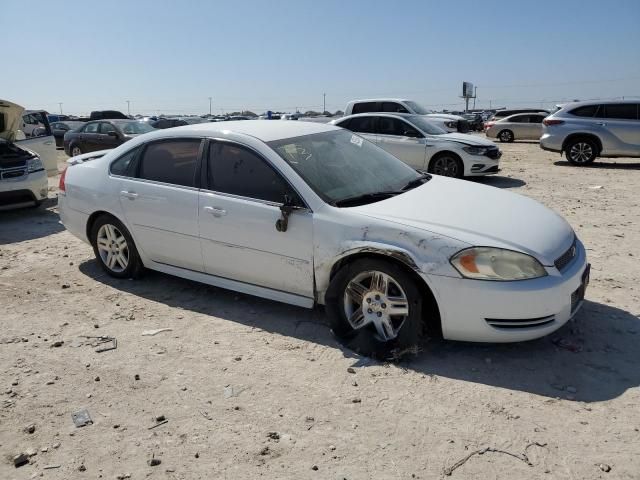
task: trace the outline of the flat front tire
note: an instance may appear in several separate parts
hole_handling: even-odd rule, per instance
[[[91,228],[91,241],[96,258],[102,269],[112,276],[118,278],[134,278],[140,275],[143,268],[142,262],[140,258],[132,238],[125,226],[119,220],[109,215],[102,215],[96,219]]]
[[[326,307],[332,330],[341,342],[350,349],[362,354],[378,358],[396,358],[418,344],[423,334],[422,307],[422,296],[418,286],[410,275],[401,267],[393,262],[382,259],[363,258],[343,266],[333,278],[326,295]]]

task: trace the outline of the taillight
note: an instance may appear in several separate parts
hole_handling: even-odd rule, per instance
[[[558,125],[562,124],[565,122],[563,120],[551,119],[545,119],[544,118],[543,123],[545,126]]]
[[[65,180],[67,169],[69,167],[65,168],[60,177],[59,182],[59,190],[62,192],[66,192]]]

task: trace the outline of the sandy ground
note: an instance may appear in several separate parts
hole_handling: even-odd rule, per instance
[[[640,162],[630,160],[606,161],[589,168],[572,168],[555,154],[541,151],[535,142],[505,145],[501,175],[477,181],[533,197],[564,215],[587,246],[593,270],[586,303],[577,318],[552,336],[523,344],[483,345],[436,341],[425,342],[422,352],[396,366],[357,357],[339,345],[327,329],[323,309],[308,311],[151,272],[139,281],[117,281],[104,275],[95,262],[90,248],[66,232],[57,221],[55,187],[45,208],[0,213],[0,296],[2,303],[0,342],[0,479],[48,478],[53,479],[99,478],[218,479],[286,478],[307,479],[442,479],[539,479],[640,479],[640,290],[639,281],[640,211]],[[117,349],[98,354],[85,336],[116,336]],[[76,429],[70,414],[87,407],[94,424]],[[15,469],[12,457],[21,452],[33,453],[28,464]],[[154,336],[142,336],[145,329],[172,328]],[[162,463],[150,467],[153,456]]]

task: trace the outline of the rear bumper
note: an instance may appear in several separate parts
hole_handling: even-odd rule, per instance
[[[47,172],[43,170],[41,171],[28,174],[21,177],[4,179],[0,180],[0,209],[12,208],[16,207],[33,205],[36,202],[42,201],[48,197],[48,189]]]
[[[548,133],[543,133],[540,139],[540,148],[546,151],[550,151],[558,153],[562,153],[562,140],[557,137],[552,135]]]
[[[89,219],[89,215],[83,212],[70,208],[66,194],[62,194],[58,194],[58,206],[60,219],[60,223],[71,233],[75,236],[87,243],[90,243],[87,237],[87,224]]]

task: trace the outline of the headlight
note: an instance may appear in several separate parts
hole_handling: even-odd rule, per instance
[[[39,157],[34,157],[34,158],[27,160],[27,169],[28,173],[32,173],[44,170],[43,164]]]
[[[457,121],[448,121],[450,122],[445,122],[445,126],[448,128],[457,128]]]
[[[526,254],[498,248],[482,247],[473,247],[460,251],[451,258],[451,263],[458,272],[464,277],[474,279],[501,281],[508,281],[530,279],[546,276],[547,272],[538,260]]]
[[[463,147],[463,150],[468,153],[472,155],[484,155],[487,151],[485,147],[465,146],[467,147]]]

